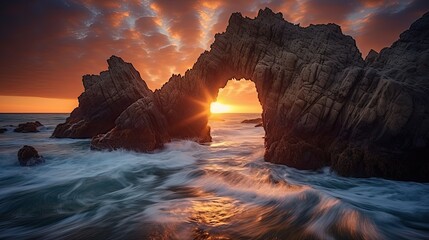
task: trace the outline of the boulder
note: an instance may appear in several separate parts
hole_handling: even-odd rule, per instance
[[[42,163],[44,162],[44,158],[40,155],[39,155],[37,150],[33,147],[32,146],[24,145],[18,152],[17,157],[18,155],[18,160],[21,166],[31,166]]]
[[[36,122],[29,122],[23,123],[18,125],[18,127],[14,129],[14,132],[24,133],[35,132],[39,132],[38,128],[42,126],[44,126],[38,121],[34,121]]]

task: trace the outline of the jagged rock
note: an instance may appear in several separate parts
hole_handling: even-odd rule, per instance
[[[112,150],[120,148],[143,152],[149,152],[162,147],[164,143],[165,143],[171,140],[167,131],[167,122],[163,115],[150,97],[141,98],[129,107],[120,115],[116,121],[116,127],[114,128],[106,134],[100,134],[93,138],[91,144],[91,148],[98,150],[105,149]]]
[[[52,136],[60,138],[66,137],[73,138],[90,138],[98,134],[107,132],[115,126],[115,121],[118,116],[133,103],[144,96],[152,96],[152,92],[141,78],[139,72],[135,70],[132,64],[124,62],[121,58],[114,56],[107,60],[109,69],[100,73],[100,75],[85,75],[82,80],[85,90],[79,97],[79,106],[70,115],[66,122],[57,126]]]
[[[3,133],[4,133],[8,130],[5,128],[0,128],[0,134]]]
[[[302,169],[315,169],[328,165],[341,175],[363,177],[375,176],[405,180],[429,181],[429,88],[429,40],[429,13],[416,22],[389,48],[383,49],[376,57],[373,53],[364,61],[352,37],[342,34],[340,27],[334,24],[308,26],[304,28],[285,21],[280,13],[274,14],[270,9],[260,10],[256,19],[244,18],[238,13],[232,14],[226,32],[216,35],[210,50],[203,53],[194,65],[184,76],[174,74],[160,90],[155,91],[149,102],[154,104],[143,103],[140,112],[129,109],[116,121],[117,127],[107,134],[94,138],[93,145],[105,148],[153,149],[156,136],[151,136],[146,140],[137,140],[143,131],[156,135],[160,127],[165,126],[170,137],[160,137],[160,142],[175,138],[192,138],[200,142],[211,141],[208,119],[210,103],[216,99],[219,89],[224,87],[229,79],[249,79],[254,82],[263,111],[262,116],[265,133],[265,160]],[[156,125],[143,114],[165,120],[166,124]],[[91,89],[99,84],[97,78],[85,82]],[[110,139],[106,144],[97,145],[102,137]],[[145,118],[140,125],[139,118]],[[121,141],[122,136],[129,140]]]
[[[265,142],[265,160],[302,169],[314,169],[329,165],[341,175],[363,177],[376,176],[406,180],[429,181],[429,157],[428,150],[429,122],[428,51],[429,13],[412,25],[391,48],[385,49],[376,57],[373,52],[365,63],[352,37],[343,35],[339,26],[334,24],[314,25],[304,28],[284,21],[281,14],[274,14],[269,8],[261,11],[255,19],[244,18],[238,13],[232,14],[226,32],[216,35],[210,50],[203,53],[193,67],[182,76],[174,75],[155,95],[169,123],[169,132],[175,137],[206,137],[207,118],[204,111],[217,96],[219,88],[223,88],[229,79],[251,79],[255,84],[263,111],[262,116],[266,133]],[[177,123],[185,123],[186,129],[178,127]]]
[[[29,122],[23,123],[18,125],[18,127],[14,129],[14,132],[24,133],[35,132],[39,132],[38,128],[42,126],[44,126],[38,121],[34,121],[36,122]]]
[[[366,55],[365,62],[368,64],[370,64],[374,62],[378,56],[378,52],[374,51],[376,50],[371,49],[367,56]]]
[[[32,146],[24,145],[18,152],[17,157],[18,155],[18,160],[21,166],[31,166],[42,163],[44,162],[44,158],[38,154],[37,150],[33,147]]]
[[[262,118],[256,118],[254,119],[246,119],[241,122],[241,123],[248,124],[262,124]]]

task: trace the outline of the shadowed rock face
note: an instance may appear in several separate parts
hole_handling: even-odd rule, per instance
[[[97,150],[106,149],[112,150],[120,148],[137,151],[144,152],[152,151],[163,146],[164,143],[170,141],[170,137],[167,131],[167,122],[163,114],[159,110],[158,106],[153,101],[152,97],[144,97],[135,102],[122,113],[116,121],[116,126],[106,134],[99,134],[92,139],[91,146],[92,148]]]
[[[261,10],[255,19],[244,18],[238,13],[232,14],[226,32],[216,35],[210,50],[203,53],[193,67],[183,75],[173,75],[167,83],[144,103],[133,104],[116,122],[116,127],[105,135],[99,135],[92,141],[97,148],[98,139],[107,138],[114,146],[100,144],[100,148],[125,148],[137,150],[153,149],[157,142],[167,141],[171,138],[191,138],[201,142],[211,140],[207,114],[210,102],[216,99],[219,89],[224,87],[229,79],[250,79],[254,82],[263,111],[262,115],[265,132],[265,160],[302,169],[316,169],[330,164],[341,175],[363,177],[375,176],[405,180],[429,181],[429,153],[428,149],[429,135],[429,80],[429,14],[425,14],[389,48],[384,49],[378,54],[374,52],[364,61],[352,38],[342,34],[340,27],[334,24],[322,25],[313,25],[303,28],[284,21],[280,13],[274,14],[270,9]],[[122,141],[123,132],[127,132],[127,139],[139,139],[138,142]],[[156,135],[165,127],[169,136],[162,134],[156,139]],[[151,131],[147,138],[141,135]],[[142,113],[149,114],[143,118]]]
[[[106,133],[114,127],[116,118],[128,107],[143,96],[151,96],[152,92],[141,78],[139,74],[130,63],[126,63],[120,58],[113,56],[107,60],[109,69],[100,73],[100,75],[85,75],[82,80],[85,90],[79,97],[79,107],[73,110],[66,122],[57,126],[52,136],[60,138],[89,138],[101,133]]]

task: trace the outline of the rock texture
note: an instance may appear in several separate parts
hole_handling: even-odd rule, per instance
[[[191,138],[201,142],[211,141],[208,119],[209,104],[217,98],[218,90],[224,87],[229,79],[250,79],[254,82],[263,111],[262,115],[265,132],[265,160],[301,169],[315,169],[329,165],[338,173],[346,176],[367,177],[374,176],[404,180],[429,181],[429,44],[429,14],[426,14],[401,35],[399,40],[379,53],[371,52],[364,61],[352,37],[343,35],[339,26],[333,24],[308,26],[304,28],[285,21],[280,13],[275,14],[270,9],[261,10],[255,19],[246,18],[237,13],[231,16],[226,32],[216,35],[210,50],[203,53],[194,65],[184,76],[174,74],[167,83],[146,100],[140,100],[125,111],[116,121],[116,127],[105,135],[100,135],[93,139],[93,146],[108,149],[125,148],[140,150],[152,149],[173,138]],[[159,130],[166,129],[166,133]]]
[[[26,133],[33,132],[39,132],[38,128],[44,126],[38,121],[34,121],[36,122],[29,122],[23,123],[18,125],[18,127],[14,129],[14,132]]]
[[[18,155],[18,160],[21,166],[32,166],[38,164],[45,162],[44,161],[43,157],[39,155],[37,150],[33,147],[32,146],[24,145],[18,152],[17,157]]]
[[[60,138],[66,137],[71,138],[90,138],[101,133],[105,133],[114,127],[116,118],[126,109],[132,104],[142,97],[152,95],[152,92],[141,78],[139,72],[129,63],[124,62],[121,58],[114,56],[107,60],[108,66],[108,70],[100,73],[100,75],[85,75],[82,80],[85,90],[79,97],[79,107],[73,110],[66,122],[57,126],[52,136]]]
[[[100,134],[93,138],[91,144],[92,149],[105,149],[112,150],[120,148],[143,152],[148,152],[162,147],[164,143],[170,141],[170,137],[167,131],[167,122],[164,116],[150,97],[146,97],[140,99],[129,107],[120,115],[116,121],[116,127],[114,128],[106,134]]]

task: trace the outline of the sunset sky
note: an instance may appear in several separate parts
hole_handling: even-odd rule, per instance
[[[335,23],[341,26],[344,33],[354,37],[364,57],[371,48],[378,51],[394,42],[402,31],[406,30],[410,24],[429,10],[429,0],[384,1],[380,0],[289,0],[283,1],[271,0],[216,0],[212,1],[194,0],[169,1],[165,0],[137,0],[123,1],[101,0],[2,0],[0,4],[1,59],[0,68],[0,112],[70,112],[77,104],[77,98],[83,90],[81,76],[87,73],[97,74],[107,68],[106,59],[112,55],[116,55],[133,64],[152,90],[158,88],[169,79],[172,73],[183,73],[191,67],[201,53],[209,48],[214,39],[214,34],[225,30],[229,16],[234,12],[241,12],[244,16],[255,17],[259,9],[269,7],[275,12],[282,12],[285,20],[305,26],[314,23]],[[237,106],[235,111],[250,112],[259,110],[254,84],[249,81],[230,81],[227,87],[221,93],[219,101]]]

